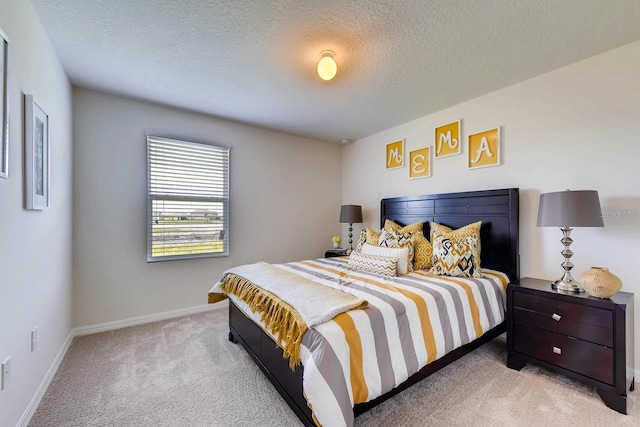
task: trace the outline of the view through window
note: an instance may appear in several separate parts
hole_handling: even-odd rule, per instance
[[[147,226],[147,261],[157,261],[174,259],[225,256],[229,254],[229,147],[205,143],[185,141],[155,136],[147,136],[148,191]]]

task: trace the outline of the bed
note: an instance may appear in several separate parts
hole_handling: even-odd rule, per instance
[[[519,276],[518,231],[519,209],[518,188],[391,198],[382,199],[380,209],[380,227],[389,219],[400,225],[406,225],[421,221],[425,223],[424,234],[429,237],[428,224],[432,221],[456,229],[477,221],[483,221],[480,232],[482,268],[504,273],[504,282],[517,280]],[[282,396],[305,426],[315,426],[316,422],[303,392],[304,363],[292,372],[288,360],[283,357],[283,350],[275,344],[273,338],[259,326],[255,316],[251,316],[249,309],[240,302],[231,300],[229,304],[229,340],[234,343],[240,343]],[[362,403],[358,403],[352,408],[354,417],[366,411],[438,370],[499,335],[505,331],[504,312],[499,323],[482,332],[479,337],[442,355],[379,396]],[[305,268],[316,268],[339,269],[346,263],[346,259],[333,258],[306,262]],[[292,263],[288,268],[299,268]],[[325,369],[324,375],[332,371]],[[504,304],[499,308],[504,311]]]

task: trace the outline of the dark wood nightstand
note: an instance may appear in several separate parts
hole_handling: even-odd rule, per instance
[[[596,387],[599,395],[607,406],[623,414],[627,413],[627,391],[634,391],[633,293],[620,292],[608,299],[599,299],[584,293],[570,293],[553,290],[550,281],[530,278],[524,278],[508,287],[507,292],[507,339],[508,355],[507,366],[520,371],[529,361],[536,364],[590,384]]]
[[[345,256],[349,255],[348,250],[349,249],[345,249],[339,248],[341,249],[328,249],[325,253],[325,258],[327,258]]]

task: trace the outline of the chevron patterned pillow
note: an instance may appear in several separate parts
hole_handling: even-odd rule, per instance
[[[397,274],[398,257],[390,257],[366,254],[354,251],[350,255],[348,264],[352,269],[371,272],[382,275],[393,277]]]
[[[394,248],[370,245],[369,243],[365,243],[362,247],[362,253],[372,255],[396,258],[396,256],[399,260],[397,264],[397,275],[405,275],[413,270],[410,270],[409,245],[401,248]]]
[[[414,260],[414,256],[415,238],[412,233],[408,232],[409,233],[400,234],[399,232],[382,229],[380,233],[379,242],[379,247],[396,248],[408,248],[407,261],[407,271],[403,273],[403,267],[400,262],[398,265],[398,274],[405,274],[414,270],[413,266]],[[385,254],[379,254],[382,255],[388,256]]]
[[[367,243],[375,246],[379,245],[379,241],[380,233],[375,231],[370,228],[365,228],[367,229],[362,230],[355,248],[355,251],[362,252],[362,247],[364,243]]]

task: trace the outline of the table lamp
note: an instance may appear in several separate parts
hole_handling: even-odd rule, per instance
[[[561,241],[565,249],[561,252],[565,259],[562,265],[565,271],[562,278],[552,283],[552,289],[579,293],[584,291],[579,282],[572,278],[570,271],[574,266],[570,260],[573,253],[569,248],[573,241],[570,236],[573,227],[604,227],[600,204],[597,191],[593,190],[576,191],[566,190],[566,191],[541,194],[540,197],[537,224],[538,227],[560,227],[563,234]]]
[[[352,223],[362,223],[362,209],[360,205],[342,205],[341,207],[340,218],[339,223],[349,223],[349,248],[347,249],[347,253],[351,253],[353,249],[352,244]]]

